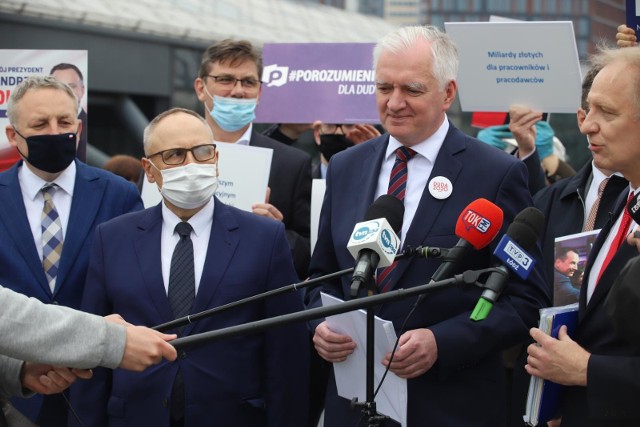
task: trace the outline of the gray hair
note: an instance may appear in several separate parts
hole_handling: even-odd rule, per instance
[[[171,115],[179,113],[184,113],[195,117],[200,120],[203,124],[209,131],[211,135],[211,139],[213,142],[213,134],[208,124],[204,118],[197,113],[191,110],[183,108],[176,107],[161,113],[157,116],[145,127],[143,135],[143,146],[146,157],[149,155],[148,149],[151,143],[152,134],[160,121]]]
[[[73,100],[76,113],[78,109],[78,100],[73,91],[68,85],[50,76],[30,76],[13,89],[10,96],[7,107],[7,114],[10,124],[15,125],[18,119],[17,114],[17,106],[20,100],[25,96],[28,91],[32,90],[49,88],[65,92]]]
[[[432,73],[443,90],[449,82],[456,79],[459,64],[457,47],[448,35],[437,28],[433,26],[406,26],[393,31],[379,40],[374,49],[373,54],[373,65],[375,69],[382,53],[386,51],[396,53],[412,47],[421,39],[430,42],[432,58]]]
[[[640,116],[640,78],[636,77],[640,75],[640,46],[620,48],[610,47],[602,45],[598,47],[598,52],[589,59],[593,68],[599,68],[601,71],[605,66],[619,62],[625,63],[627,67],[632,67],[636,71],[628,70],[634,77],[634,87],[629,90],[635,101],[638,112],[637,116]]]

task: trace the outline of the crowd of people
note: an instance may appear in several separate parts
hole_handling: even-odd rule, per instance
[[[640,249],[640,228],[627,209],[640,185],[640,52],[632,29],[618,27],[618,48],[601,47],[583,81],[582,104],[577,111],[578,130],[585,135],[593,159],[576,173],[555,153],[553,131],[539,113],[523,105],[511,105],[509,124],[483,131],[476,139],[460,131],[446,116],[457,94],[458,52],[453,40],[434,26],[402,27],[380,38],[373,51],[377,107],[381,126],[355,123],[278,124],[261,134],[254,129],[255,108],[262,94],[260,52],[249,41],[224,39],[206,48],[193,86],[205,114],[175,107],[153,118],[144,131],[144,158],[117,157],[103,170],[88,166],[76,157],[83,124],[78,103],[85,88],[61,77],[78,77],[74,67],[60,67],[47,76],[31,76],[10,93],[6,137],[22,158],[13,168],[0,174],[0,319],[0,426],[144,426],[191,427],[212,426],[316,427],[323,412],[326,427],[366,425],[362,412],[339,394],[332,365],[346,361],[357,347],[354,339],[319,319],[177,349],[170,343],[178,338],[320,307],[323,292],[347,301],[369,293],[414,288],[436,275],[442,260],[405,257],[376,273],[371,286],[352,295],[350,276],[326,279],[304,291],[285,293],[193,322],[188,316],[311,278],[319,278],[355,265],[347,246],[354,225],[363,219],[373,201],[386,194],[398,198],[404,207],[399,235],[400,247],[454,247],[458,242],[456,219],[469,203],[483,197],[503,210],[502,235],[520,212],[535,205],[546,217],[544,229],[530,255],[538,261],[525,280],[513,274],[486,320],[475,322],[468,318],[483,289],[476,287],[451,287],[421,297],[376,306],[376,316],[392,321],[399,335],[398,348],[378,362],[408,383],[407,426],[522,426],[529,377],[537,376],[566,386],[561,408],[549,426],[637,426],[640,418],[635,405],[640,395],[640,343],[625,325],[634,291],[618,274]],[[273,150],[267,193],[247,212],[222,203],[214,196],[226,161],[217,148],[223,144],[240,144]],[[562,329],[556,339],[538,329],[539,309],[578,300],[580,321],[574,337]],[[602,228],[586,263],[581,287],[569,280],[578,271],[579,255],[575,249],[554,254],[553,243],[556,237]],[[311,178],[327,179],[315,250],[309,250]],[[467,254],[454,268],[459,272],[493,266],[497,241]],[[162,194],[162,203],[143,210],[138,184],[143,177]],[[295,141],[304,131],[312,132],[319,159],[315,168],[310,155],[295,147]],[[164,334],[152,328],[182,317],[189,320]],[[514,138],[516,150],[506,150],[505,138]],[[388,418],[380,426],[399,425]]]

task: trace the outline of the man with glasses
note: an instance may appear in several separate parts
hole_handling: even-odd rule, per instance
[[[210,45],[203,55],[198,76],[195,80],[194,86],[198,99],[204,104],[206,120],[213,133],[216,143],[232,143],[272,149],[273,153],[267,193],[265,200],[257,200],[252,210],[256,214],[268,217],[284,223],[296,270],[301,279],[306,278],[310,253],[310,227],[311,159],[307,154],[258,133],[253,129],[252,122],[255,117],[255,109],[261,95],[262,58],[259,53],[249,41],[236,41],[227,39]]]
[[[79,308],[87,272],[89,251],[95,227],[102,222],[131,211],[142,209],[142,203],[136,186],[103,170],[88,166],[76,160],[77,139],[82,130],[82,123],[77,119],[78,103],[77,97],[69,86],[52,77],[33,76],[27,79],[12,92],[7,109],[9,124],[5,130],[9,143],[19,152],[22,159],[11,169],[0,174],[0,267],[0,285],[47,303]],[[65,426],[68,408],[61,394],[46,397],[38,396],[31,399],[13,401],[19,410],[42,426]]]
[[[145,128],[143,164],[148,181],[157,185],[164,201],[155,207],[119,218],[97,228],[82,309],[96,314],[117,312],[133,324],[154,326],[277,288],[297,281],[283,224],[225,205],[213,196],[217,186],[219,158],[210,128],[202,117],[189,110],[176,108],[160,114]],[[72,400],[84,425],[186,426],[193,427],[217,425],[230,427],[261,426],[301,427],[305,425],[307,414],[305,395],[308,391],[308,332],[305,325],[301,323],[256,334],[217,341],[179,351],[177,363],[164,363],[139,375],[117,371],[95,370],[94,379],[73,389]],[[301,293],[291,293],[229,311],[173,330],[181,337],[302,310]]]

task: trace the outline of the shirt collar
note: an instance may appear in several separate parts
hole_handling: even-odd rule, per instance
[[[208,225],[212,223],[214,208],[214,198],[212,197],[207,204],[206,204],[195,214],[187,221],[192,227],[197,238],[206,230]],[[163,225],[174,234],[175,228],[178,223],[183,221],[178,216],[169,209],[163,201],[162,206]]]
[[[43,187],[47,182],[32,172],[30,168],[23,162],[23,163],[19,171],[19,179],[24,187],[23,189],[30,200],[34,200]],[[53,182],[70,196],[73,196],[74,186],[75,186],[76,166],[75,161],[73,161]]]
[[[449,122],[447,117],[445,114],[445,119],[439,128],[433,134],[423,141],[411,147],[409,147],[425,158],[430,161],[431,164],[435,163],[436,158],[447,134],[449,129]],[[395,150],[403,145],[394,137],[390,135],[389,143],[387,147],[385,158],[388,160],[391,156],[395,156]]]
[[[250,141],[252,130],[252,123],[250,123],[247,129],[235,143],[236,144],[242,145],[246,145],[246,146],[250,145]],[[228,140],[227,142],[221,141],[216,141],[214,138],[214,143],[228,143]]]

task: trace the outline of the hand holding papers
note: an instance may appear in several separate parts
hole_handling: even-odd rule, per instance
[[[365,355],[366,343],[366,311],[360,310],[331,316],[326,319],[331,329],[342,334],[349,335],[356,344],[356,349],[345,362],[335,363],[333,365],[338,395],[350,400],[356,397],[362,402],[366,400],[365,385],[366,359]],[[381,413],[390,417],[400,423],[403,427],[407,425],[406,415],[407,411],[407,384],[405,379],[401,379],[389,371],[376,398],[377,410]],[[392,322],[383,320],[376,317],[375,330],[375,354],[374,361],[375,365],[374,382],[377,386],[382,378],[385,368],[380,362],[387,353],[391,351],[396,340],[396,335]],[[342,303],[340,299],[322,293],[322,302],[325,307]]]

